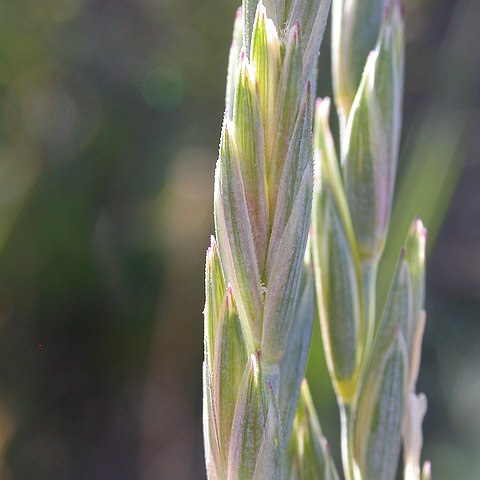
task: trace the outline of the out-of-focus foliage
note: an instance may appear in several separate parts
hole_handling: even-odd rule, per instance
[[[0,9],[0,451],[3,455],[1,480],[203,478],[204,473],[201,425],[201,362],[203,255],[212,227],[212,180],[224,101],[225,75],[236,1],[204,0],[1,0]],[[429,313],[419,385],[430,399],[425,424],[424,457],[432,459],[434,479],[477,479],[479,469],[480,427],[478,368],[480,289],[480,206],[479,189],[480,67],[475,54],[480,41],[478,0],[412,0],[407,3],[406,87],[403,148],[399,165],[398,204],[410,207],[393,213],[400,243],[413,212],[421,214],[431,234],[439,233],[428,264],[427,309]],[[317,335],[310,357],[314,372],[309,381],[325,433],[335,446],[336,409],[326,373],[319,379],[320,343]],[[325,42],[320,62],[318,94],[331,94],[328,46]],[[388,287],[390,275],[384,273],[379,283]]]

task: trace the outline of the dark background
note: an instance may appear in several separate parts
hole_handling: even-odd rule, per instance
[[[213,173],[224,102],[226,67],[236,0],[0,0],[0,432],[1,480],[110,479],[121,480],[204,479],[201,415],[203,272],[204,254],[212,228]],[[419,388],[430,398],[425,425],[425,457],[432,460],[434,479],[478,479],[480,468],[480,225],[480,2],[476,0],[407,0],[407,62],[404,137],[389,250],[379,280],[380,299],[389,281],[391,268],[412,216],[420,212],[429,229],[428,316]],[[338,414],[321,357],[319,337],[316,330],[308,374],[323,426],[337,456]],[[320,62],[319,95],[331,95],[328,31]]]

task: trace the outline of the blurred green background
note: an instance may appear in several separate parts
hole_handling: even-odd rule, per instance
[[[202,310],[204,253],[213,230],[212,207],[213,173],[223,108],[227,60],[236,0],[0,0],[0,480],[109,479],[121,480],[204,479],[201,413]],[[480,478],[480,70],[480,2],[476,0],[407,0],[407,68],[403,143],[391,240],[378,283],[383,296],[397,252],[413,214],[421,214],[430,230],[427,299],[428,320],[418,389],[428,395],[424,456],[432,460],[435,480]],[[308,373],[324,429],[337,456],[338,415],[321,355],[320,339],[316,330]],[[319,95],[331,95],[328,32],[320,60]]]

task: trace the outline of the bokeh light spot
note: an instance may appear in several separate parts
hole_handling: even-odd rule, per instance
[[[167,67],[163,66],[148,73],[144,80],[142,87],[142,93],[150,105],[160,110],[168,110],[176,106],[181,100],[183,96],[183,84],[181,76],[179,72]]]

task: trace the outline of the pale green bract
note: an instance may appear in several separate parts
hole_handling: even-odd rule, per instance
[[[395,480],[403,442],[404,480],[430,480],[430,463],[420,467],[422,440],[421,424],[426,411],[426,396],[415,393],[425,324],[424,299],[426,232],[420,220],[415,219],[405,242],[382,315],[377,321],[375,310],[376,272],[388,234],[396,173],[401,123],[404,60],[403,15],[398,0],[333,0],[332,57],[335,100],[340,124],[339,149],[329,128],[330,100],[314,100],[319,50],[330,6],[330,0],[244,0],[235,18],[227,81],[226,104],[215,176],[214,208],[215,235],[207,252],[205,276],[206,296],[204,315],[203,414],[206,467],[209,480],[249,480],[339,480],[304,376],[314,317],[314,290],[328,369],[341,412],[343,469],[345,480]]]

